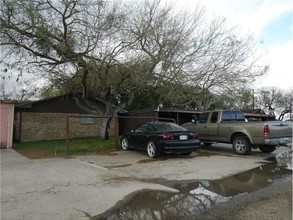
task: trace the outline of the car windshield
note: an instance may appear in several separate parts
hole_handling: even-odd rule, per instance
[[[174,123],[160,123],[156,124],[153,124],[153,126],[157,129],[155,130],[162,131],[166,131],[164,130],[171,131],[185,131],[186,129]]]

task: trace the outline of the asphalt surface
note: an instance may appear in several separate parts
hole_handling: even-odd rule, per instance
[[[10,149],[6,150],[1,149],[1,219],[9,220],[22,219],[49,219],[63,220],[72,219],[84,220],[104,212],[133,192],[149,189],[173,192],[178,192],[178,190],[160,182],[174,181],[199,180],[214,180],[233,175],[257,167],[263,163],[267,163],[266,158],[273,157],[279,152],[289,150],[283,147],[271,154],[265,154],[257,150],[250,156],[241,156],[235,155],[230,147],[224,145],[211,147],[194,153],[189,157],[167,156],[156,160],[148,158],[145,152],[129,151],[119,151],[107,156],[82,156],[70,159],[58,158],[31,160]]]

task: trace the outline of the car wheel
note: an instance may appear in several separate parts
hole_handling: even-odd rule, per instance
[[[148,142],[147,146],[147,150],[148,156],[152,158],[156,158],[160,156],[160,152],[158,148],[155,146],[154,142],[150,141],[151,142]]]
[[[251,145],[249,141],[246,137],[241,136],[237,136],[233,141],[233,149],[236,154],[242,155],[246,155],[251,153]]]
[[[125,138],[123,138],[121,142],[121,146],[123,150],[128,150],[129,148],[128,140]]]
[[[276,146],[259,146],[259,148],[262,152],[266,153],[270,153],[276,150]]]

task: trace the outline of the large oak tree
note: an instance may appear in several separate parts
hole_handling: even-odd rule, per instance
[[[152,88],[159,97],[159,101],[185,106],[191,103],[196,103],[196,110],[202,110],[207,108],[215,101],[210,98],[211,93],[230,93],[235,91],[258,76],[262,75],[267,69],[258,65],[254,56],[254,48],[253,39],[247,36],[243,37],[235,27],[228,28],[224,19],[218,18],[209,21],[205,16],[204,8],[199,6],[192,12],[175,10],[173,5],[163,4],[159,1],[147,1],[117,4],[111,1],[97,0],[2,0],[1,5],[0,19],[1,23],[1,62],[11,68],[29,72],[39,73],[39,77],[48,79],[51,87],[73,94],[78,105],[90,113],[111,116],[132,103],[136,95]],[[108,119],[103,121],[100,136],[105,137]]]

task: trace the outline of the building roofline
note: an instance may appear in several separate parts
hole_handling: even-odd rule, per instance
[[[16,102],[17,101],[9,100],[0,100],[0,103],[7,104],[15,104]]]
[[[57,99],[61,97],[65,97],[72,96],[72,94],[68,93],[70,94],[65,94],[52,97],[47,98],[34,101],[31,101],[29,102],[16,104],[16,108],[32,108],[32,105],[35,104],[36,104],[52,100]]]

